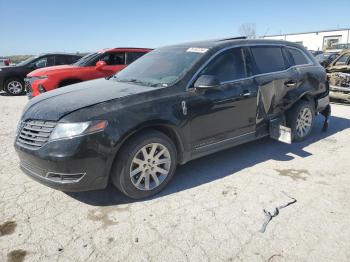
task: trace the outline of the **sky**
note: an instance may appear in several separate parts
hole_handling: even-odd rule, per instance
[[[170,1],[162,0],[129,0],[125,1],[111,0],[0,0],[0,56],[26,54],[36,54],[48,52],[89,52],[105,48],[126,46],[135,47],[149,47],[154,48],[184,42],[238,36],[240,25],[247,23],[255,23],[257,35],[289,33],[350,27],[349,15],[350,5],[350,0],[325,1],[307,0],[280,1],[246,0],[242,1],[226,0],[174,0]]]

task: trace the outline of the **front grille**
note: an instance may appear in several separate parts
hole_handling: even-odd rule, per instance
[[[32,98],[32,89],[31,84],[29,80],[25,79],[25,85],[26,93],[29,98]]]
[[[55,122],[47,121],[31,120],[33,121],[24,122],[23,126],[22,126],[17,138],[17,142],[23,146],[26,147],[33,149],[37,149],[41,147],[47,142],[49,138],[51,133],[56,125],[56,123]]]
[[[32,92],[31,83],[27,80],[25,80],[25,88],[27,92]]]

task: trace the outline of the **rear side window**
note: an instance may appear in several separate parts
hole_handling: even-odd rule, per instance
[[[66,59],[67,64],[72,64],[79,60],[81,57],[77,56],[67,56]]]
[[[220,82],[230,81],[239,79],[247,77],[245,62],[243,56],[243,50],[240,48],[234,48],[223,52],[213,59],[206,68],[202,71],[201,75],[213,75],[218,78]]]
[[[260,46],[258,47],[251,47],[251,51],[256,63],[257,69],[258,70],[257,74],[261,74],[280,71],[287,69],[287,66],[280,47],[268,47]]]
[[[67,56],[56,56],[55,59],[55,64],[58,65],[62,65],[71,64],[70,60],[68,59],[71,57]]]
[[[127,52],[126,55],[126,64],[130,64],[145,54],[144,52]]]
[[[300,65],[309,64],[310,62],[309,60],[304,53],[300,50],[293,48],[288,48],[288,50],[292,57],[295,65]]]

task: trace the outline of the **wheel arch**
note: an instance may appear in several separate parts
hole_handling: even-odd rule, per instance
[[[159,120],[157,121],[151,121],[143,123],[137,126],[130,131],[121,138],[114,156],[114,160],[117,157],[118,153],[125,143],[137,135],[147,130],[156,130],[163,133],[170,138],[173,142],[176,148],[177,152],[177,162],[182,163],[186,162],[185,159],[185,151],[181,136],[175,125],[167,121]]]

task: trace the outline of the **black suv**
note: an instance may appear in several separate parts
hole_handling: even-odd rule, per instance
[[[328,117],[330,112],[328,90],[325,69],[301,46],[290,42],[265,40],[226,39],[222,40],[189,43],[155,49],[109,79],[100,79],[77,84],[41,95],[33,99],[27,104],[19,124],[15,144],[22,170],[34,179],[48,186],[64,191],[79,191],[105,188],[110,178],[114,185],[127,196],[137,199],[150,196],[162,190],[173,177],[177,164],[183,164],[191,160],[224,149],[267,136],[276,131],[276,123],[290,131],[292,140],[300,141],[310,134],[314,118],[319,111]]]
[[[3,90],[10,95],[22,95],[25,91],[24,79],[28,73],[32,71],[40,68],[58,65],[63,65],[70,64],[74,63],[82,57],[78,55],[53,53],[51,54],[46,54],[38,56],[31,57],[15,66],[0,67],[0,91]]]

